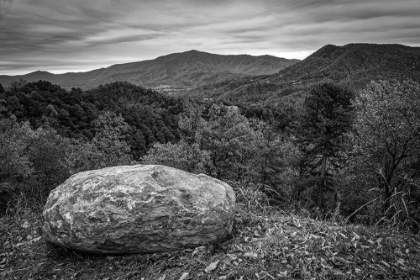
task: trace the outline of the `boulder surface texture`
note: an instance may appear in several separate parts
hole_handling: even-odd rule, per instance
[[[231,233],[233,222],[235,202],[235,194],[228,184],[203,174],[197,175],[173,168],[156,165],[136,165],[132,166],[119,166],[83,172],[74,175],[50,193],[43,212],[44,220],[44,236],[49,241],[63,247],[96,253],[141,253],[162,252],[194,247],[218,241]]]

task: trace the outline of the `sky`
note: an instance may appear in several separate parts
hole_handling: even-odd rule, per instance
[[[163,55],[191,50],[196,50],[219,54],[275,55],[279,57],[303,59],[326,44],[343,45],[350,43],[375,43],[386,44],[395,43],[413,46],[420,46],[420,0],[200,0],[20,0],[0,0],[0,75],[13,75],[24,74],[38,70],[56,73],[87,71],[116,64],[153,59]]]

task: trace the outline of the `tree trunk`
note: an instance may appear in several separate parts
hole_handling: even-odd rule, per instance
[[[321,172],[321,177],[320,175],[321,181],[318,187],[318,207],[321,211],[324,207],[324,192],[326,188],[326,169],[327,157],[325,156],[324,155],[322,159]]]
[[[383,179],[384,183],[383,182],[384,195],[383,214],[385,214],[389,208],[390,206],[390,202],[391,192],[387,182],[384,180]]]

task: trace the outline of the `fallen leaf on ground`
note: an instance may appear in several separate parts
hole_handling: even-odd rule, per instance
[[[183,273],[181,277],[180,276],[179,280],[183,280],[187,279],[187,278],[189,275],[190,274],[186,272],[184,273]]]
[[[243,256],[248,258],[252,258],[254,259],[258,258],[258,255],[256,253],[248,252],[243,255]]]
[[[217,261],[212,263],[205,268],[205,272],[208,273],[212,271],[217,268],[217,266],[219,262],[219,260]]]
[[[236,255],[232,254],[229,254],[228,252],[227,256],[228,256],[230,260],[236,260],[238,257]]]

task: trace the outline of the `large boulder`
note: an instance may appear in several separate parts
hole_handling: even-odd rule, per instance
[[[226,237],[232,231],[235,202],[235,194],[228,184],[203,174],[197,175],[173,168],[156,165],[137,165],[133,166],[119,166],[83,172],[74,175],[50,193],[43,212],[44,220],[44,234],[47,240],[63,247],[97,253],[138,253],[161,252],[194,247],[215,242]]]

